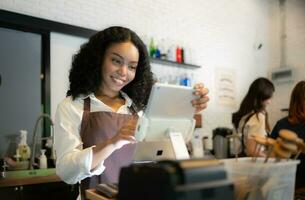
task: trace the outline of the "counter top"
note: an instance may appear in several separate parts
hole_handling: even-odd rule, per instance
[[[55,175],[41,176],[34,177],[16,178],[8,178],[0,179],[0,187],[18,186],[23,185],[27,185],[38,184],[54,182],[60,182],[61,180],[58,176],[54,174]]]
[[[108,198],[99,194],[96,190],[97,189],[90,189],[86,190],[86,197],[90,200],[116,200],[116,198]]]

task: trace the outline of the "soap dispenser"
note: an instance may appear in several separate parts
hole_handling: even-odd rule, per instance
[[[29,159],[30,157],[31,152],[30,148],[27,144],[27,133],[29,133],[25,130],[20,130],[20,137],[21,139],[19,145],[18,143],[18,148],[16,152],[16,155],[18,155],[21,161],[25,161]]]
[[[41,149],[41,154],[39,160],[39,165],[40,169],[46,169],[47,167],[47,159],[45,154],[46,150],[45,149]]]

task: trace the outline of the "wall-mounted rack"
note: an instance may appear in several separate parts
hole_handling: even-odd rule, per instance
[[[164,59],[156,58],[150,58],[150,61],[153,63],[167,65],[171,66],[180,67],[186,68],[193,69],[201,68],[201,66],[192,64],[184,63],[179,63],[177,62]]]

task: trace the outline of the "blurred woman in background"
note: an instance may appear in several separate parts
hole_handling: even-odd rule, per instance
[[[298,135],[298,137],[303,139],[305,142],[305,81],[300,81],[294,88],[292,92],[290,101],[289,112],[288,116],[283,118],[277,122],[271,133],[271,137],[276,138],[279,136],[279,131],[282,129],[286,129],[290,130],[294,132]],[[305,187],[305,154],[300,154],[299,159],[301,163],[297,166],[296,181],[296,188]]]
[[[263,149],[255,153],[255,142],[252,138],[254,134],[258,134],[263,136],[267,136],[270,131],[270,128],[268,120],[268,114],[266,108],[271,102],[272,97],[275,89],[273,83],[269,80],[262,77],[257,79],[251,84],[249,89],[246,95],[242,101],[239,110],[232,115],[232,122],[237,132],[242,134],[241,141],[241,148],[242,146],[241,154],[244,156],[253,156],[256,154],[255,156],[261,156],[265,155]]]

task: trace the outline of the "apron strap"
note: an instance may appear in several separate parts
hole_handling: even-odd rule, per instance
[[[82,118],[81,129],[80,134],[83,139],[83,137],[84,131],[89,121],[90,109],[90,97],[86,97],[88,98],[84,99],[84,110]]]
[[[133,102],[129,108],[130,112],[131,110],[132,115],[137,116],[138,116],[138,108],[137,107]]]
[[[86,111],[90,112],[90,97],[86,97],[88,98],[84,99],[84,111]]]

